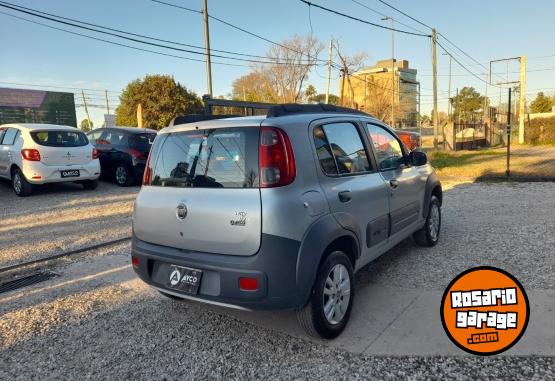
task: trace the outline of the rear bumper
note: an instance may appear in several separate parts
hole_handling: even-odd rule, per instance
[[[93,180],[98,178],[100,174],[100,167],[99,160],[96,159],[84,164],[54,166],[46,165],[40,162],[23,161],[22,166],[23,173],[28,182],[34,184],[41,184],[59,182],[70,182],[86,180]],[[61,178],[61,170],[80,170],[80,177]]]
[[[289,309],[302,307],[309,291],[296,284],[298,255],[301,242],[262,233],[261,246],[257,254],[250,256],[236,256],[181,250],[148,243],[133,237],[131,254],[139,259],[139,265],[134,268],[138,276],[146,283],[161,291],[199,301],[228,307],[253,310],[278,309]],[[170,264],[202,270],[203,272],[198,293],[194,295],[182,293],[167,287]],[[239,289],[239,277],[249,277],[258,279],[259,287],[257,291],[243,291]]]

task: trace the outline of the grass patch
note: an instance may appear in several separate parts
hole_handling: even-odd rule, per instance
[[[431,163],[435,168],[440,169],[451,167],[459,167],[467,165],[471,163],[474,164],[480,164],[480,162],[491,158],[491,156],[503,156],[504,152],[497,150],[486,149],[488,150],[485,150],[467,153],[453,153],[438,151],[434,151],[429,154],[429,158]]]

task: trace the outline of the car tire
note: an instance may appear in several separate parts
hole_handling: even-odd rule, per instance
[[[429,203],[427,217],[424,226],[413,234],[413,239],[419,246],[430,247],[435,246],[439,240],[441,228],[441,205],[438,198],[436,196],[432,196]]]
[[[25,197],[31,194],[33,189],[33,185],[28,182],[20,169],[16,168],[12,174],[12,188],[17,196],[21,197]]]
[[[133,180],[131,176],[131,173],[128,166],[124,164],[119,164],[116,168],[114,173],[116,184],[123,187],[126,186],[130,186],[133,182]]]
[[[302,308],[297,311],[297,318],[300,325],[310,336],[328,339],[334,339],[344,330],[350,318],[354,297],[354,281],[353,268],[350,259],[343,251],[337,250],[330,253],[319,267],[314,286],[308,303]],[[330,311],[327,315],[325,309]]]
[[[96,179],[94,180],[86,180],[82,182],[82,185],[85,190],[94,190],[98,187],[99,181],[100,180]]]

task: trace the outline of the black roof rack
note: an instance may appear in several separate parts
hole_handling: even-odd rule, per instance
[[[267,117],[275,117],[298,114],[309,113],[342,113],[355,114],[367,116],[371,116],[370,115],[359,110],[322,103],[316,104],[282,104],[276,105],[272,107],[268,110]]]
[[[186,114],[188,115],[177,116],[170,122],[169,126],[198,122],[202,121],[220,119],[239,117],[243,115],[230,115],[232,114],[224,115],[216,115],[194,114]]]

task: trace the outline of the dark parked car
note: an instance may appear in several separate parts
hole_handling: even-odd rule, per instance
[[[98,151],[100,155],[101,175],[102,179],[109,179],[114,180],[118,185],[123,186],[131,185],[142,178],[147,158],[152,144],[156,136],[157,130],[129,127],[116,127],[112,128],[101,128],[90,131],[87,135],[89,139]]]

